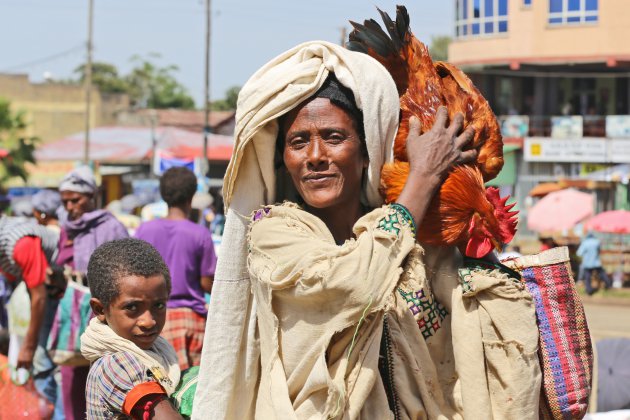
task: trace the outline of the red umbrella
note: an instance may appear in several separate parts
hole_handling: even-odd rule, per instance
[[[529,229],[538,232],[557,232],[573,228],[575,225],[585,220],[593,215],[594,199],[591,194],[581,192],[574,189],[567,189],[548,194],[529,209],[527,217],[527,224]]]
[[[630,211],[622,210],[614,210],[600,213],[588,220],[584,226],[586,230],[593,230],[598,232],[615,233],[630,233]]]

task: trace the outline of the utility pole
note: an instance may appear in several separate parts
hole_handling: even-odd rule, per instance
[[[210,110],[210,56],[211,34],[211,0],[206,0],[206,27],[205,50],[205,75],[204,98],[204,106],[205,116],[203,140],[203,160],[205,164],[205,175],[207,175],[209,168],[209,160],[207,155],[208,151],[208,137],[211,131],[209,120]]]
[[[341,37],[340,44],[343,48],[344,47],[346,46],[347,38],[347,29],[344,25],[342,28],[341,26]]]
[[[86,100],[85,119],[84,157],[84,164],[89,165],[90,126],[91,91],[92,87],[92,60],[93,38],[93,12],[94,0],[89,0],[88,32],[87,51],[87,58],[84,73],[85,95]]]

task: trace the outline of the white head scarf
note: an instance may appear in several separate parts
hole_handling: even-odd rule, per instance
[[[349,51],[332,43],[316,41],[301,44],[273,59],[254,74],[240,91],[237,108],[234,152],[227,169],[223,189],[226,208],[226,221],[209,311],[202,356],[199,381],[194,402],[193,419],[253,419],[259,371],[259,351],[256,328],[255,305],[250,290],[250,281],[247,271],[247,248],[246,238],[250,213],[266,204],[272,204],[284,198],[276,196],[276,177],[274,165],[275,145],[278,133],[277,119],[317,92],[332,71],[340,83],[352,90],[357,106],[362,110],[366,145],[370,161],[363,195],[367,205],[376,207],[383,203],[378,191],[382,164],[393,158],[392,146],[398,125],[399,101],[395,83],[385,68],[375,60],[365,54]]]
[[[85,194],[94,194],[97,190],[97,186],[93,171],[89,166],[80,166],[70,171],[63,179],[60,184],[59,189],[60,192],[67,191]]]

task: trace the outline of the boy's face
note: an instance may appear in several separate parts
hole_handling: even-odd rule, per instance
[[[167,286],[163,276],[159,275],[148,277],[131,275],[120,278],[118,283],[119,295],[105,308],[97,298],[91,298],[91,304],[94,312],[100,321],[109,325],[116,334],[132,342],[142,349],[146,350],[150,348],[161,332],[164,326],[166,318],[166,304],[169,296]]]

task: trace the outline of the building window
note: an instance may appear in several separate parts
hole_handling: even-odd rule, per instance
[[[507,32],[508,26],[507,9],[508,0],[456,0],[456,26],[455,30],[457,38],[462,38],[493,35]],[[531,0],[523,0],[527,2],[531,2]]]
[[[554,25],[567,25],[574,24],[593,23],[598,21],[598,0],[549,0],[549,24]]]
[[[523,0],[523,5],[526,7],[530,7],[532,3],[532,0]]]

